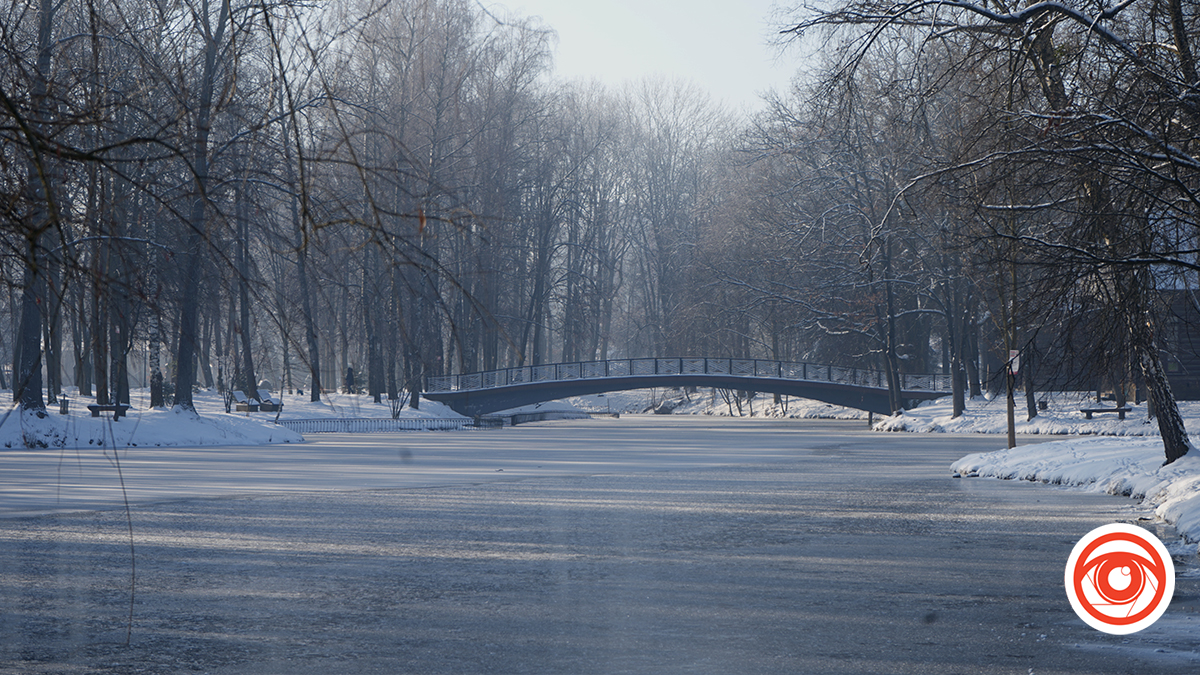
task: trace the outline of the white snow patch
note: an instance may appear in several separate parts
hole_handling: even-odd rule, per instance
[[[551,401],[522,406],[491,413],[491,415],[501,416],[519,414],[548,413],[553,413],[576,414],[582,416],[589,412],[580,408],[568,401],[562,400]]]
[[[1091,420],[1086,419],[1082,409],[1116,407],[1110,400],[1098,405],[1093,395],[1079,392],[1040,394],[1037,399],[1046,401],[1048,409],[1039,411],[1036,417],[1028,420],[1026,402],[1022,393],[1015,401],[1015,428],[1017,433],[1065,435],[1158,436],[1157,422],[1148,418],[1146,404],[1127,404],[1131,409],[1121,421],[1115,413],[1095,414]],[[945,397],[883,419],[875,424],[874,429],[883,431],[1007,434],[1006,401],[1004,397],[978,397],[967,400],[964,412],[959,418],[952,418],[952,399]],[[1191,433],[1200,433],[1200,401],[1179,401],[1180,410]]]
[[[79,397],[77,388],[68,388],[69,413],[61,416],[57,405],[49,405],[43,417],[11,407],[0,414],[0,449],[35,447],[66,448],[109,447],[177,447],[253,445],[304,441],[302,436],[274,423],[276,419],[369,418],[392,418],[389,402],[375,403],[370,396],[334,393],[323,395],[323,401],[313,403],[307,395],[278,395],[285,404],[281,413],[226,413],[224,400],[218,392],[207,390],[194,393],[195,414],[178,409],[153,409],[149,407],[149,391],[144,389],[131,392],[131,408],[122,419],[114,421],[110,412],[93,419],[86,406],[95,402],[94,397]],[[444,404],[422,398],[419,409],[404,407],[399,413],[400,418],[463,418]]]
[[[1087,421],[1079,409],[1114,406],[1110,401],[1098,406],[1094,397],[1076,392],[1038,396],[1048,401],[1048,409],[1027,421],[1023,397],[1016,402],[1016,433],[1076,435],[1068,440],[1019,446],[1011,449],[968,455],[950,466],[954,475],[1033,481],[1131,497],[1153,510],[1157,519],[1174,530],[1187,544],[1188,554],[1196,554],[1200,536],[1200,449],[1166,466],[1165,456],[1156,421],[1148,419],[1145,405],[1134,405],[1123,422],[1110,412]],[[1007,432],[1006,401],[1002,398],[969,400],[963,416],[951,420],[951,402],[948,398],[928,403],[875,424],[876,430],[1002,434]],[[1179,401],[1179,406],[1190,434],[1200,433],[1200,401]]]
[[[671,414],[780,418],[866,419],[867,415],[865,411],[841,407],[814,400],[794,397],[783,397],[781,404],[774,404],[772,395],[760,393],[749,400],[742,400],[740,409],[732,400],[728,402],[713,388],[698,388],[694,393],[675,388],[655,388],[613,392],[569,398],[569,403],[586,412],[633,414],[653,411],[665,402],[673,409]]]
[[[59,448],[173,446],[254,445],[303,441],[303,437],[266,419],[256,419],[233,415],[207,413],[202,415],[180,409],[130,409],[123,418],[115,421],[109,412],[93,419],[81,400],[75,399],[68,415],[60,415],[56,409],[48,410],[42,418],[14,407],[0,415],[0,451],[11,448],[42,447]]]
[[[392,418],[391,406],[387,399],[375,404],[371,396],[355,394],[331,393],[323,393],[321,402],[312,403],[309,395],[276,394],[285,405],[279,419],[359,418]],[[399,418],[465,418],[445,404],[422,397],[419,402],[419,409],[413,409],[405,402],[399,413]],[[274,420],[274,413],[258,413],[254,415]],[[214,412],[223,412],[224,408],[219,397],[215,400],[219,407]]]
[[[958,476],[1038,481],[1049,484],[1069,486],[1131,497],[1154,509],[1155,516],[1172,526],[1190,543],[1200,542],[1200,456],[1189,455],[1165,466],[1162,442],[1156,439],[1089,438],[1043,443],[966,456],[951,465],[951,471]]]

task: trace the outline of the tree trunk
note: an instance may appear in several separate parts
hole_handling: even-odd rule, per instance
[[[148,343],[149,351],[150,388],[150,408],[161,408],[165,406],[165,401],[162,383],[161,354],[161,330],[159,318],[159,308],[156,303],[151,303],[147,320]],[[156,253],[151,251],[150,279],[149,284],[156,299],[158,296],[158,278]]]
[[[204,379],[204,385],[206,389],[211,389],[214,385],[214,381],[211,364],[212,344],[212,337],[214,329],[215,313],[210,305],[204,313],[203,329],[199,362],[200,364],[200,372]]]
[[[61,292],[61,260],[55,256],[46,260],[46,300],[45,304],[46,314],[43,319],[45,333],[44,344],[46,367],[47,404],[56,404],[62,391],[61,370],[61,313],[63,304]]]
[[[20,349],[14,379],[14,397],[23,410],[39,412],[39,416],[44,414],[45,404],[42,393],[42,356],[41,343],[42,321],[39,299],[43,292],[44,280],[39,272],[39,249],[38,238],[33,238],[27,243],[26,264],[23,281],[24,285],[21,296],[21,312],[18,339]]]
[[[257,381],[254,368],[251,335],[251,313],[249,291],[249,270],[248,215],[246,211],[244,188],[245,184],[244,179],[237,192],[238,255],[237,259],[238,271],[239,309],[239,330],[241,346],[241,360],[240,365],[245,384],[247,398],[256,400],[259,398],[257,391]]]
[[[889,404],[893,415],[903,409],[904,405],[896,347],[897,336],[895,302],[893,287],[891,280],[891,257],[892,253],[890,237],[884,244],[884,269],[886,304],[886,318],[885,361],[889,387]]]
[[[209,178],[208,148],[218,57],[229,20],[230,0],[221,0],[217,24],[214,29],[207,14],[200,15],[205,45],[205,54],[193,141],[191,150],[195,182],[195,191],[189,214],[189,226],[182,255],[182,292],[178,337],[175,394],[175,404],[184,410],[193,411],[192,388],[195,381],[196,350],[198,345],[198,321],[199,275],[207,248],[207,228],[206,207]]]
[[[399,384],[397,378],[397,353],[399,348],[400,316],[400,282],[398,266],[392,265],[388,275],[389,279],[388,310],[386,350],[387,390],[389,401],[395,401],[399,399]]]
[[[965,396],[966,374],[963,361],[965,322],[963,316],[963,300],[959,280],[955,280],[951,297],[950,309],[947,321],[951,334],[951,376],[952,398],[952,420],[961,417],[965,410]]]
[[[74,381],[79,390],[79,396],[91,396],[90,343],[85,312],[85,296],[77,285],[72,292],[75,296],[71,301],[75,306],[72,316],[72,346],[75,358]]]
[[[1152,328],[1148,322],[1131,316],[1132,346],[1138,358],[1142,373],[1146,383],[1149,397],[1149,404],[1153,407],[1164,446],[1165,464],[1171,463],[1187,454],[1192,447],[1180,412],[1163,367],[1160,354],[1154,341]]]
[[[1033,420],[1038,414],[1033,370],[1034,364],[1034,350],[1031,344],[1026,347],[1021,366],[1023,373],[1027,413],[1027,421]]]
[[[1006,399],[1007,444],[1008,449],[1016,447],[1015,423],[1015,402],[1014,398],[1015,380],[1015,376],[1011,368],[1011,364],[1005,364]]]
[[[303,241],[303,232],[300,230],[301,240],[297,253],[297,270],[299,281],[308,357],[310,377],[310,402],[317,402],[321,400],[322,385],[321,380],[321,367],[319,345],[309,288],[307,258],[307,246]],[[297,217],[297,228],[301,227],[301,223]]]
[[[969,386],[969,394],[971,398],[982,396],[982,387],[979,369],[979,351],[978,342],[979,325],[974,319],[973,311],[966,322],[964,359]]]
[[[111,359],[110,385],[112,389],[110,395],[113,403],[129,404],[129,390],[127,354],[131,346],[128,297],[122,291],[118,291],[112,295],[112,307],[109,324],[111,333],[109,348]]]
[[[373,300],[370,291],[375,282],[374,277],[374,267],[372,261],[374,246],[368,242],[363,253],[361,296],[362,315],[365,334],[367,341],[367,355],[366,374],[368,393],[376,403],[381,402],[382,387],[382,368],[375,316],[372,306]]]
[[[960,337],[952,355],[951,372],[952,400],[952,418],[961,417],[965,410],[965,387],[966,373],[963,367],[961,351],[961,337]]]
[[[48,78],[52,66],[53,26],[56,6],[53,0],[40,0],[38,20],[38,54],[30,92],[33,133],[27,135],[29,157],[27,183],[29,201],[32,207],[26,227],[24,248],[25,266],[22,291],[20,324],[15,347],[14,397],[22,409],[44,415],[45,405],[42,393],[42,305],[46,297],[48,260],[44,253],[47,232],[58,226],[54,177],[49,157],[44,153],[38,136],[51,116],[48,106],[49,83]]]
[[[109,362],[108,351],[108,336],[109,310],[108,295],[106,287],[108,254],[106,245],[102,242],[98,242],[94,256],[95,273],[93,278],[92,293],[93,309],[92,316],[94,324],[91,330],[92,344],[92,360],[96,389],[96,402],[100,405],[107,405],[111,403],[110,399],[108,369]],[[98,231],[103,231],[98,225]]]
[[[1142,372],[1147,381],[1149,398],[1155,410],[1159,428],[1164,444],[1165,464],[1171,463],[1187,454],[1192,447],[1181,415],[1162,366],[1161,361],[1156,355],[1143,354],[1141,361]]]

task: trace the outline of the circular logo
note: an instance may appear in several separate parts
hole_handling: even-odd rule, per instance
[[[1165,611],[1173,596],[1175,581],[1174,568],[1170,555],[1159,539],[1142,528],[1126,524],[1112,524],[1093,529],[1074,546],[1067,563],[1064,578],[1068,598],[1077,615],[1091,627],[1106,633],[1121,635],[1137,632],[1153,624]]]

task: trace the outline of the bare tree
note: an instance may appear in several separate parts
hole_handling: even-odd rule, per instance
[[[921,31],[934,42],[950,31],[972,36],[978,50],[1018,56],[1007,87],[1023,94],[1005,114],[1015,122],[1007,131],[1009,147],[963,159],[960,170],[1011,162],[1037,163],[1041,177],[1011,194],[1002,206],[1013,212],[1052,212],[1071,227],[994,231],[995,238],[1013,240],[1029,256],[1077,270],[1076,285],[1092,278],[1117,291],[1112,308],[1124,316],[1127,338],[1155,404],[1168,463],[1187,453],[1190,446],[1161,363],[1156,327],[1160,315],[1152,311],[1153,277],[1146,270],[1155,265],[1192,268],[1190,254],[1162,226],[1195,221],[1197,159],[1189,150],[1200,118],[1190,25],[1180,3],[1120,4],[1093,14],[1054,2],[1009,7],[953,2],[885,4],[852,1],[812,15],[791,29],[796,35],[822,27],[842,28],[847,39],[843,68],[848,72],[861,65],[863,54],[899,30]],[[1040,186],[1050,179],[1066,182],[1066,189],[1046,202]],[[1156,33],[1170,36],[1174,50],[1144,49]],[[1131,190],[1139,199],[1118,198],[1118,184],[1122,195]],[[1024,80],[1036,83],[1036,89],[1018,89]]]

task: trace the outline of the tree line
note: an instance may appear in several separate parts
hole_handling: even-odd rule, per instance
[[[70,382],[102,401],[128,401],[130,383],[162,380],[166,398],[188,408],[194,386],[236,386],[251,392],[263,374],[319,400],[322,390],[341,386],[349,368],[375,397],[418,391],[425,376],[555,360],[590,360],[614,352],[673,353],[686,329],[673,325],[688,292],[695,240],[717,189],[718,170],[733,135],[734,119],[692,84],[653,79],[614,93],[594,83],[558,83],[550,78],[553,31],[529,18],[500,16],[467,0],[350,1],[327,5],[227,1],[39,2],[10,4],[3,20],[5,321],[13,396],[25,409],[39,410]]]
[[[1197,83],[1192,48],[1199,24],[1193,7],[1169,0],[1086,9],[1063,4],[882,3],[852,0],[819,12],[779,16],[781,35],[822,44],[787,92],[771,93],[757,115],[734,115],[690,83],[652,78],[617,89],[552,77],[553,30],[538,21],[465,0],[345,0],[327,4],[218,0],[29,0],[8,5],[0,27],[0,177],[4,212],[0,346],[17,403],[36,415],[70,383],[102,402],[128,402],[131,383],[151,387],[152,404],[189,407],[195,387],[254,389],[262,377],[316,399],[355,375],[368,394],[419,403],[424,377],[521,365],[627,356],[721,356],[823,361],[885,370],[897,410],[900,372],[952,372],[956,415],[982,389],[1025,390],[1027,415],[1036,415],[1037,376],[1077,389],[1106,377],[1120,395],[1136,381],[1150,398],[1172,460],[1190,448],[1163,366],[1164,292],[1190,289],[1198,267],[1195,247]]]
[[[761,285],[790,301],[820,304],[809,313],[849,331],[866,329],[886,361],[901,357],[908,324],[932,321],[955,382],[955,414],[961,413],[965,378],[974,384],[981,324],[988,324],[985,349],[1005,360],[1020,352],[1030,415],[1035,415],[1033,372],[1052,373],[1057,384],[1078,385],[1101,377],[1111,382],[1120,406],[1128,384],[1139,382],[1157,419],[1169,463],[1191,448],[1163,363],[1181,356],[1180,320],[1193,315],[1197,282],[1198,133],[1200,129],[1200,88],[1193,50],[1200,32],[1200,16],[1194,3],[1165,0],[1083,3],[847,0],[795,18],[785,34],[823,40],[828,49],[801,96],[779,106],[759,135],[762,158],[783,166],[785,205],[797,211],[783,231],[817,248],[812,239],[831,239],[851,257],[835,267],[855,281],[839,287],[863,289],[851,298],[818,287],[800,294],[768,284]],[[1009,404],[1011,446],[1015,368],[999,368]],[[828,259],[808,256],[819,267]]]

